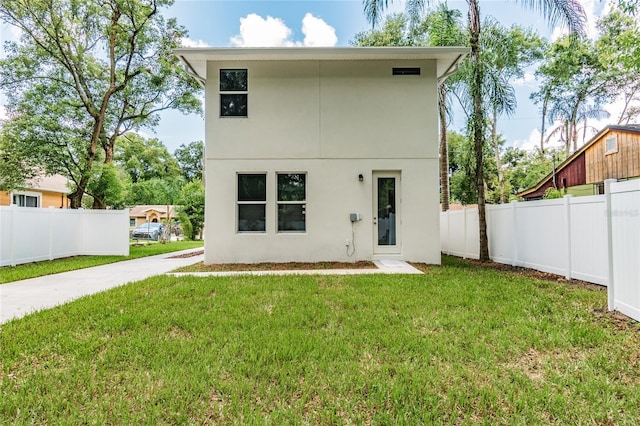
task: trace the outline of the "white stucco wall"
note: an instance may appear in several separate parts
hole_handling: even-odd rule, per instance
[[[206,90],[206,206],[205,263],[280,261],[350,261],[380,258],[391,258],[440,264],[436,61],[432,60],[364,61],[282,61],[208,62]],[[396,253],[380,255],[374,253],[374,225],[373,174],[377,171],[400,172],[398,224],[401,228],[401,243]],[[276,176],[278,172],[306,172],[306,233],[277,233]],[[237,233],[237,173],[267,173],[267,202],[266,233]],[[248,117],[219,118],[218,74],[221,69],[246,68],[248,72]],[[353,212],[361,213],[364,219],[354,224],[355,254],[347,256],[346,241],[353,237],[349,214]],[[392,67],[421,67],[421,76],[392,76]],[[364,182],[358,180],[358,174],[363,174]]]

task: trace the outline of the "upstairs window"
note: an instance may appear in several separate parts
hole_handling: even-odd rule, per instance
[[[278,226],[278,232],[306,232],[306,175],[302,173],[282,173],[277,175],[277,204]]]
[[[237,202],[238,232],[266,232],[266,174],[238,174]]]
[[[606,152],[607,154],[614,153],[618,151],[617,142],[617,138],[614,136],[606,138]]]
[[[220,100],[220,117],[248,117],[248,76],[247,69],[221,69],[219,82]]]

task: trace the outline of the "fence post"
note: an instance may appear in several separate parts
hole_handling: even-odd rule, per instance
[[[516,206],[518,202],[517,200],[512,200],[510,204],[511,205],[512,223],[512,240],[513,244],[512,251],[512,260],[511,265],[515,267],[518,261],[518,243],[519,241],[517,233],[517,213]]]
[[[444,213],[446,213],[447,221],[447,255],[450,255],[451,250],[450,249],[451,244],[450,231],[450,219],[451,221],[450,214],[450,210],[448,210]]]
[[[568,194],[563,197],[565,208],[565,221],[566,255],[566,265],[565,278],[570,281],[572,277],[572,271],[571,238],[571,228],[572,224],[571,217],[571,194]]]
[[[467,258],[468,247],[467,224],[467,208],[465,205],[463,208],[463,234],[464,242],[463,259]]]
[[[611,311],[615,310],[615,280],[613,268],[613,246],[612,223],[611,187],[612,182],[613,183],[617,181],[614,179],[608,179],[604,181],[605,191],[606,222],[607,242],[608,266],[607,286],[608,304],[608,310]]]
[[[12,202],[9,207],[10,207],[9,224],[9,260],[11,266],[16,266],[15,257],[15,229],[14,231],[15,225],[15,204]]]
[[[54,225],[53,214],[53,207],[49,207],[49,233],[48,237],[49,241],[49,260],[53,260],[54,259],[53,252],[53,229]]]

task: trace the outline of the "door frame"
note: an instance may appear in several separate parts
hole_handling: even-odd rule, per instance
[[[373,255],[394,254],[401,254],[402,237],[401,214],[401,171],[397,170],[393,171],[372,171],[372,215],[373,219],[372,223]],[[395,245],[379,245],[379,239],[378,182],[378,178],[395,178],[395,184],[394,193],[395,197]]]

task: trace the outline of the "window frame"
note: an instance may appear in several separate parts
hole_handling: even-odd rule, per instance
[[[23,191],[14,191],[16,192],[11,192],[10,196],[10,200],[11,204],[19,207],[38,208],[42,208],[42,194],[37,192]],[[25,205],[21,205],[14,203],[14,196],[23,197]],[[27,197],[36,199],[36,206],[26,206]]]
[[[248,100],[249,78],[249,72],[247,68],[220,68],[218,76],[219,111],[219,118],[248,118]],[[245,90],[229,89],[222,89],[222,78],[223,72],[228,72],[230,71],[244,71],[246,80],[245,85]],[[229,96],[239,96],[244,97],[245,107],[245,114],[223,114],[223,99]]]
[[[268,188],[268,172],[236,172],[236,189],[235,194],[236,208],[236,212],[235,216],[236,220],[236,234],[266,234],[267,230],[267,226],[268,212],[267,208]],[[240,210],[242,205],[248,205],[255,206],[262,205],[264,210],[264,230],[240,230]],[[264,176],[264,200],[240,200],[240,176]]]
[[[618,152],[618,142],[617,137],[616,135],[612,135],[610,136],[605,138],[605,155],[613,154]],[[610,141],[613,140],[614,147],[612,148],[609,147],[609,141]]]
[[[276,232],[280,234],[305,234],[307,231],[306,210],[307,212],[307,181],[308,173],[303,171],[287,172],[281,171],[276,173],[276,191],[275,198],[276,204],[275,208],[276,218]],[[304,188],[303,186],[304,196],[302,200],[297,200],[285,201],[280,199],[280,176],[284,176],[286,175],[299,175],[304,176]],[[300,205],[302,210],[302,215],[304,219],[304,229],[280,229],[280,206],[284,206],[287,205]]]

